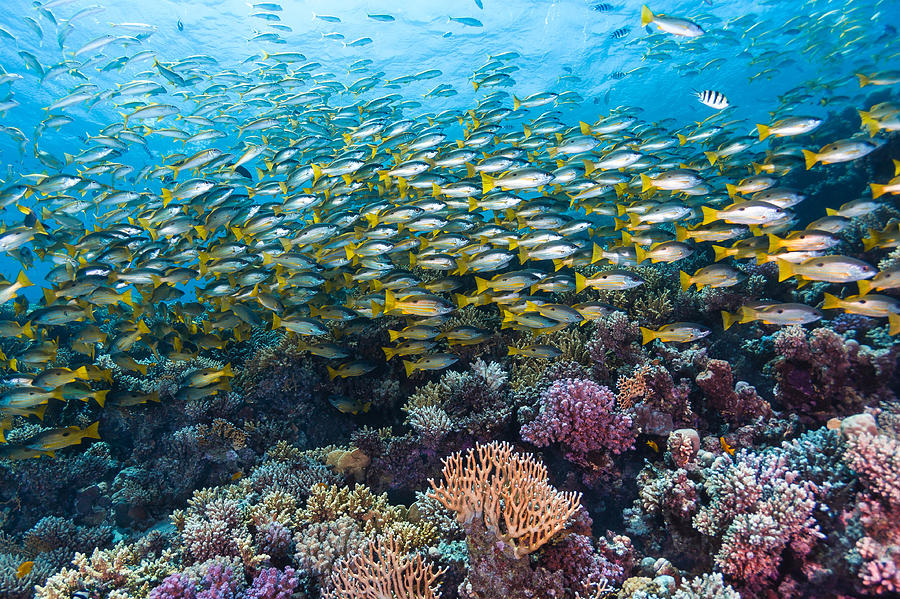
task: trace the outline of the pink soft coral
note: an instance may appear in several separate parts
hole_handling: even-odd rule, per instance
[[[540,411],[536,419],[522,428],[521,432],[523,439],[538,446],[546,446],[553,442],[559,443],[564,450],[566,458],[581,465],[590,464],[589,454],[593,452],[608,451],[617,455],[633,447],[635,436],[631,416],[614,411],[615,396],[610,389],[585,379],[564,379],[556,381],[540,396]]]

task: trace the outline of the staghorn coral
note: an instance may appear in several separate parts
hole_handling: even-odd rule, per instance
[[[157,557],[144,553],[139,546],[131,546],[120,543],[110,550],[95,549],[90,556],[80,553],[76,554],[71,566],[62,569],[48,579],[44,585],[36,587],[36,599],[74,599],[74,592],[85,590],[114,599],[140,599],[148,596],[151,589],[172,572],[176,566],[177,561],[174,553],[168,550],[164,551]]]
[[[689,580],[685,580],[673,596],[673,599],[741,599],[741,595],[730,586],[724,583],[721,573],[705,573]]]
[[[17,571],[21,564],[29,560],[24,555],[15,553],[6,553],[0,552],[0,595],[5,599],[30,599],[34,597],[35,587],[45,582],[60,566],[54,561],[43,555],[39,556],[32,560],[34,564],[31,570],[23,576],[18,576]]]

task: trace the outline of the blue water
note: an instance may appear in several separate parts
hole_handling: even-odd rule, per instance
[[[152,64],[154,57],[167,64],[196,54],[214,58],[209,75],[230,71],[249,75],[263,52],[298,51],[320,66],[311,70],[317,81],[336,80],[349,86],[363,77],[375,76],[380,83],[359,98],[350,93],[332,96],[328,104],[338,106],[393,93],[421,105],[406,110],[411,118],[448,110],[469,110],[483,94],[471,86],[474,71],[495,55],[513,52],[520,56],[507,61],[515,86],[498,88],[521,97],[541,91],[574,92],[578,101],[557,106],[567,122],[592,121],[623,105],[641,111],[641,118],[677,130],[711,116],[715,111],[695,101],[693,91],[712,88],[725,94],[734,106],[730,114],[751,132],[755,123],[768,121],[770,113],[824,116],[830,111],[862,106],[869,89],[860,90],[853,73],[883,70],[897,64],[897,42],[886,29],[900,12],[900,2],[853,3],[848,14],[844,2],[809,2],[791,5],[789,12],[778,2],[669,2],[651,9],[695,20],[708,32],[698,39],[677,38],[640,25],[640,1],[609,2],[609,12],[593,10],[598,3],[575,0],[538,2],[486,0],[481,10],[474,1],[422,2],[284,1],[276,23],[251,16],[263,12],[235,0],[200,2],[108,2],[102,5],[83,0],[48,2],[56,25],[30,1],[8,0],[0,17],[0,26],[16,40],[0,35],[0,64],[5,72],[21,75],[23,79],[0,85],[0,99],[17,104],[0,113],[0,175],[4,186],[28,179],[21,176],[49,171],[35,157],[35,146],[60,160],[83,149],[85,138],[122,119],[116,97],[101,99],[88,108],[83,102],[54,112],[75,119],[58,130],[46,128],[38,138],[36,127],[48,114],[46,107],[86,82],[102,95],[138,78],[162,81]],[[132,147],[118,161],[139,169],[175,152],[191,153],[205,147],[234,148],[238,132],[223,128],[226,138],[187,146],[154,134],[147,138],[153,156]],[[64,71],[42,82],[26,68],[20,51],[32,53],[46,70],[66,59],[83,77]],[[168,92],[146,100],[178,105],[188,115],[196,106],[167,85]],[[102,35],[128,37],[74,59],[76,50]],[[440,77],[397,85],[390,80],[437,68]],[[117,70],[101,71],[111,60],[151,52]],[[286,43],[250,42],[252,35],[275,31]],[[422,97],[440,84],[458,92],[452,97]],[[3,275],[14,276],[20,265],[6,256],[0,259]],[[804,101],[781,104],[779,98],[788,90],[801,91]],[[837,25],[859,18],[858,40]],[[12,226],[22,218],[12,205],[5,210],[4,221]],[[450,17],[479,19],[482,28],[451,21]],[[169,119],[165,122],[191,133],[201,128]],[[389,14],[396,20],[384,23],[367,17],[371,14]],[[373,42],[360,48],[346,45],[365,36]],[[364,58],[373,62],[350,73],[349,66]],[[241,119],[253,120],[253,106],[241,111]],[[613,39],[610,33],[627,28],[625,38]],[[315,15],[337,16],[341,22],[325,21]],[[25,19],[33,19],[42,32],[41,37]],[[870,51],[875,47],[888,50],[875,58]],[[39,277],[43,266],[38,263],[32,272]]]

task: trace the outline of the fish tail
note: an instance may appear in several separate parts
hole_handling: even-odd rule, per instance
[[[866,280],[858,280],[857,283],[859,291],[859,295],[864,295],[868,293],[874,285],[870,281]]]
[[[90,425],[82,431],[83,433],[82,438],[93,438],[100,439],[99,430],[99,421],[96,421]]]
[[[714,209],[707,206],[702,206],[701,209],[703,216],[702,225],[706,225],[719,220],[718,212]]]
[[[646,26],[653,22],[654,16],[650,9],[645,5],[643,5],[641,11],[641,25]]]
[[[826,292],[824,295],[824,301],[821,309],[829,310],[827,309],[838,309],[842,308],[843,300],[832,294]]]
[[[519,109],[521,107],[521,103],[520,99],[513,95],[513,101],[514,111]]]
[[[764,140],[770,136],[770,127],[766,125],[761,124],[757,124],[757,128],[759,133],[760,142]]]
[[[636,255],[636,260],[638,264],[647,258],[648,252],[639,246],[640,245],[635,244],[634,246]]]
[[[657,332],[645,327],[639,327],[642,335],[642,345],[645,345],[650,342],[654,340],[659,336]]]
[[[729,329],[734,323],[738,321],[739,315],[730,313],[726,311],[721,311],[721,315],[723,320],[723,326],[724,330]]]
[[[864,251],[868,251],[877,246],[880,240],[879,232],[873,229],[868,229],[869,236],[862,239],[862,243],[864,248]]]
[[[717,262],[731,255],[730,248],[726,248],[721,246],[713,245],[712,248],[715,256],[714,261]]]
[[[814,152],[805,149],[801,151],[805,160],[806,169],[809,170],[818,162],[819,158],[818,154]]]
[[[403,360],[403,364],[406,374],[407,377],[411,376],[411,375],[415,370],[415,364],[412,362],[407,360]]]
[[[585,276],[583,274],[576,272],[575,275],[575,285],[576,293],[579,293],[585,289],[587,285],[587,281]]]
[[[873,199],[875,199],[883,195],[887,186],[883,184],[879,184],[872,183],[870,186],[872,191]]]
[[[889,328],[889,335],[893,336],[900,333],[900,314],[894,313],[892,312],[888,314]]]
[[[393,348],[387,347],[382,347],[383,352],[385,353],[386,359],[388,361],[389,361],[393,358],[395,354],[395,350]]]
[[[783,259],[777,259],[778,271],[778,281],[781,282],[796,275],[795,265]]]
[[[857,76],[859,80],[859,84],[860,88],[865,87],[865,86],[870,84],[871,82],[870,78],[860,73],[857,73],[856,76]]]
[[[683,270],[679,271],[679,275],[682,291],[687,291],[691,287],[692,283],[691,276]]]

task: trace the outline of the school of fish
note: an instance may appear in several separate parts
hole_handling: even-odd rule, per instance
[[[615,302],[600,303],[594,290],[623,291],[645,283],[634,266],[709,256],[705,267],[680,273],[682,290],[735,286],[742,280],[738,261],[775,262],[781,282],[832,282],[823,305],[768,301],[721,314],[723,328],[755,321],[771,325],[806,324],[833,310],[882,318],[900,332],[900,300],[878,292],[900,287],[900,271],[882,271],[841,241],[840,232],[900,194],[900,160],[891,180],[871,181],[871,190],[801,227],[792,209],[809,196],[782,183],[788,173],[854,161],[878,150],[900,127],[900,102],[860,103],[872,87],[896,91],[900,72],[878,69],[900,57],[896,39],[874,65],[855,51],[871,35],[860,7],[841,12],[827,3],[804,2],[815,16],[786,46],[749,14],[724,23],[669,15],[643,6],[621,36],[641,45],[647,63],[695,54],[674,67],[683,73],[720,68],[715,59],[701,65],[704,50],[720,45],[746,54],[763,80],[800,60],[849,60],[848,77],[813,80],[779,97],[769,122],[749,123],[719,90],[696,91],[696,98],[711,108],[708,120],[676,126],[646,121],[638,107],[617,106],[589,120],[568,119],[565,110],[586,100],[570,90],[516,94],[517,51],[490,56],[469,77],[477,99],[469,109],[435,113],[398,91],[407,83],[442,77],[436,68],[390,80],[367,58],[348,66],[360,78],[348,83],[299,51],[272,46],[285,42],[277,3],[254,4],[255,16],[270,27],[247,41],[253,53],[240,68],[223,68],[213,56],[199,55],[168,62],[139,47],[157,28],[143,23],[113,23],[107,33],[75,49],[65,39],[85,10],[61,20],[51,10],[69,3],[55,0],[37,5],[22,31],[43,37],[51,24],[56,26],[62,61],[51,65],[22,48],[22,74],[0,73],[0,85],[69,80],[31,136],[4,120],[3,131],[40,170],[9,172],[0,192],[4,213],[0,250],[23,265],[0,280],[0,303],[13,302],[0,324],[6,352],[0,352],[0,440],[15,418],[40,418],[53,402],[94,402],[105,409],[128,409],[160,397],[114,388],[110,366],[145,376],[151,363],[189,361],[248,339],[255,329],[294,334],[305,351],[328,360],[331,378],[363,376],[382,365],[358,359],[341,341],[348,335],[364,336],[372,319],[392,319],[384,360],[402,359],[406,374],[447,368],[457,361],[453,346],[486,343],[496,332],[444,323],[466,306],[498,313],[503,325],[533,342],[509,349],[509,354],[553,359],[560,352],[540,336],[597,319],[617,309]],[[24,444],[0,444],[0,458],[38,458],[99,435],[96,423],[46,430]],[[43,148],[42,135],[68,127],[85,107],[110,106],[119,116],[61,157]],[[859,110],[858,133],[813,148],[792,139],[818,130],[824,118],[803,115],[804,102]],[[228,391],[233,372],[226,367],[193,369],[181,382],[176,402]],[[690,343],[714,333],[718,326],[676,321],[658,328],[642,327],[643,342]],[[868,234],[863,254],[900,246],[900,223]],[[111,88],[93,83],[90,72],[114,75],[136,65],[142,70]],[[460,91],[444,82],[427,93],[425,99],[454,96]],[[830,91],[851,81],[856,95],[838,97]],[[55,364],[61,348],[74,355],[67,368]],[[478,19],[453,16],[451,22],[482,28]],[[12,95],[0,104],[0,116],[18,104]],[[390,14],[370,14],[373,24],[394,22]],[[20,44],[19,36],[0,28],[3,42]],[[838,41],[833,47],[809,40],[827,34]],[[144,152],[145,166],[121,158]],[[780,31],[798,26],[795,17],[777,25]],[[170,147],[162,156],[147,138]],[[345,45],[361,47],[373,41],[362,37]],[[340,24],[340,17],[317,15],[318,20]],[[40,286],[37,302],[24,297]],[[638,77],[644,66],[620,76]],[[600,3],[598,13],[617,9]]]

